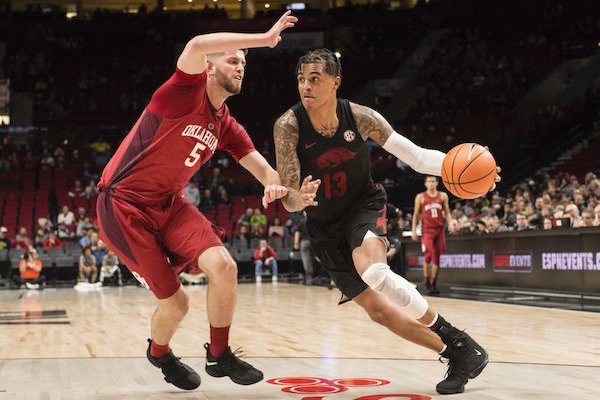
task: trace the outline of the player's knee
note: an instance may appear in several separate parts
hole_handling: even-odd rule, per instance
[[[225,283],[237,282],[237,273],[238,271],[236,262],[230,258],[223,261],[221,266],[217,269],[218,280]]]
[[[190,297],[186,292],[182,290],[178,290],[171,298],[167,299],[169,301],[160,304],[167,313],[173,318],[178,320],[182,320],[189,311],[190,303]]]
[[[367,312],[372,321],[383,326],[387,326],[393,318],[393,309],[391,306],[383,304],[378,304],[377,306],[373,307],[367,309]]]

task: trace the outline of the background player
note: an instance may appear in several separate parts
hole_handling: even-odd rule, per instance
[[[415,199],[412,223],[412,239],[418,242],[417,229],[417,225],[421,215],[422,217],[422,248],[425,258],[423,265],[423,270],[425,289],[427,293],[433,295],[440,294],[436,284],[439,270],[439,265],[440,255],[445,253],[446,249],[446,241],[444,227],[444,218],[450,225],[451,217],[448,195],[444,192],[437,191],[438,181],[437,177],[429,175],[425,179],[425,183],[426,191],[417,195]],[[429,270],[430,262],[432,267],[431,274]]]
[[[450,361],[447,376],[436,388],[439,393],[448,394],[462,392],[468,379],[476,377],[488,363],[487,352],[467,334],[455,328],[441,317],[416,290],[412,284],[392,272],[386,262],[386,193],[380,185],[374,185],[370,173],[370,155],[365,141],[370,138],[417,171],[426,174],[440,175],[444,153],[421,148],[394,131],[387,121],[372,109],[337,98],[337,90],[341,83],[341,65],[331,51],[323,49],[310,52],[300,58],[296,69],[298,86],[301,102],[295,105],[277,120],[274,127],[277,167],[282,183],[288,187],[288,194],[281,200],[288,211],[298,211],[305,208],[304,193],[321,184],[315,199],[306,209],[308,216],[306,227],[313,249],[344,295],[365,309],[373,321],[382,324],[401,337],[437,352]],[[301,187],[300,175],[308,174]],[[306,182],[313,177],[319,178],[311,183]]]
[[[264,34],[217,33],[197,36],[188,42],[178,60],[175,74],[155,92],[150,102],[105,169],[99,184],[100,193],[97,208],[102,239],[117,253],[138,280],[152,291],[159,301],[153,316],[147,356],[152,364],[162,369],[166,381],[184,389],[194,389],[201,383],[198,374],[172,354],[169,343],[189,307],[189,297],[183,289],[177,276],[183,270],[200,268],[208,275],[207,310],[210,326],[210,344],[205,344],[207,358],[205,370],[212,376],[228,376],[238,384],[252,384],[261,380],[264,374],[233,355],[228,345],[229,331],[235,307],[237,283],[237,265],[223,246],[215,227],[181,194],[185,184],[218,149],[227,151],[265,186],[264,204],[284,195],[287,189],[278,185],[279,176],[255,149],[246,131],[229,113],[225,99],[240,92],[246,63],[244,51],[235,49],[255,47],[275,47],[280,40],[281,31],[294,25],[297,19],[287,12]]]

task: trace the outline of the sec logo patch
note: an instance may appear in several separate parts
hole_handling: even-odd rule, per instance
[[[354,141],[355,137],[356,137],[355,133],[351,130],[346,130],[343,135],[344,139],[348,142],[350,142]]]

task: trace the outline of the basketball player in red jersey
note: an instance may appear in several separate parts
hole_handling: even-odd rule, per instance
[[[448,376],[435,387],[439,393],[448,394],[463,392],[468,379],[477,377],[488,362],[488,353],[467,334],[455,328],[437,313],[407,280],[392,272],[387,264],[386,215],[386,194],[382,186],[373,183],[370,173],[370,155],[365,141],[371,139],[421,173],[440,176],[444,153],[419,147],[393,130],[389,123],[377,112],[367,107],[337,98],[337,90],[341,83],[341,68],[339,61],[331,51],[323,49],[310,52],[300,58],[296,70],[300,102],[292,107],[277,120],[274,127],[277,167],[283,185],[287,186],[288,194],[281,200],[288,211],[307,210],[306,229],[313,249],[343,294],[342,300],[350,298],[367,311],[372,320],[385,326],[399,336],[435,351],[449,360]],[[306,208],[304,192],[313,188],[320,183],[315,200]],[[308,185],[306,180],[300,185],[301,175],[317,178]]]
[[[265,186],[264,205],[286,194],[286,188],[279,185],[278,174],[255,149],[246,131],[230,114],[225,102],[227,98],[240,92],[246,63],[244,51],[236,49],[276,46],[284,29],[292,27],[298,19],[287,12],[264,34],[216,33],[197,36],[188,42],[178,60],[176,71],[155,93],[135,125],[121,144],[103,172],[99,187],[97,210],[102,239],[117,253],[138,280],[152,291],[159,301],[152,318],[147,359],[162,370],[166,381],[180,388],[191,390],[200,386],[200,375],[173,355],[168,344],[189,308],[189,297],[181,286],[177,275],[184,270],[200,268],[208,275],[207,310],[210,326],[210,344],[205,344],[207,374],[218,377],[229,376],[235,383],[246,385],[256,383],[263,378],[263,373],[237,357],[227,344],[236,301],[237,265],[223,245],[215,228],[183,195],[183,187],[216,150],[225,150]],[[309,189],[304,197],[312,198]]]
[[[412,239],[418,241],[417,231],[416,231],[419,218],[422,214],[422,248],[425,258],[423,269],[425,288],[428,294],[437,295],[439,291],[436,284],[439,270],[440,255],[445,253],[446,249],[446,241],[444,227],[444,219],[449,224],[451,219],[451,215],[449,205],[449,199],[446,193],[437,191],[438,181],[437,177],[429,175],[425,179],[425,183],[426,191],[418,194],[415,198],[412,226]],[[432,267],[431,276],[430,278],[429,269],[430,263]]]

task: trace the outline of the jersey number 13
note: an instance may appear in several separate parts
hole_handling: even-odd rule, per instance
[[[327,173],[323,174],[323,186],[325,194],[326,199],[330,199],[335,198],[342,197],[346,194],[347,190],[346,184],[347,180],[346,172],[341,171],[331,174]]]

